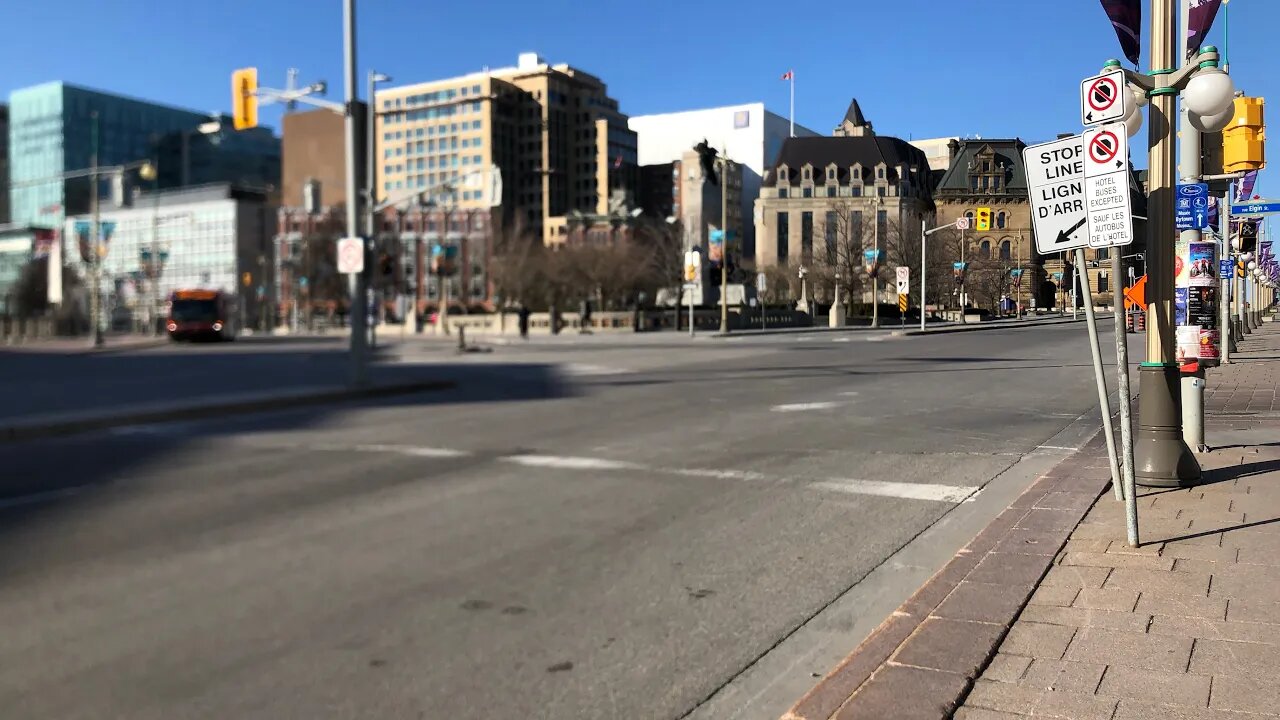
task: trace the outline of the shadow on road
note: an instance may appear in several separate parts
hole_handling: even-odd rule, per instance
[[[0,537],[47,516],[90,504],[100,489],[133,484],[138,470],[172,462],[175,476],[184,470],[176,460],[197,444],[224,435],[275,432],[341,426],[349,413],[372,408],[445,408],[458,404],[516,402],[571,397],[576,393],[551,365],[528,363],[443,363],[370,365],[370,377],[377,383],[444,381],[452,385],[441,390],[319,405],[257,414],[173,421],[153,426],[140,425],[55,438],[0,444]],[[198,348],[178,353],[86,356],[14,352],[0,357],[1,389],[17,397],[14,403],[6,402],[0,417],[92,407],[101,410],[119,404],[199,398],[212,399],[227,391],[238,393],[343,384],[347,369],[345,350],[336,344],[332,350],[253,352],[202,354]],[[0,557],[0,568],[6,555],[23,552],[21,547],[7,547]],[[140,485],[128,488],[144,495],[156,489]]]

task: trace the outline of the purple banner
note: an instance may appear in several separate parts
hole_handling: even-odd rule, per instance
[[[1141,0],[1100,0],[1103,8],[1114,28],[1121,46],[1122,51],[1127,59],[1136,65],[1139,63],[1140,55],[1141,21],[1142,17],[1141,6]]]
[[[1189,59],[1198,52],[1213,23],[1222,0],[1190,0],[1189,21],[1188,21],[1186,54]]]
[[[1268,268],[1274,263],[1274,259],[1271,254],[1272,241],[1259,241],[1259,249],[1258,251],[1259,265],[1264,268]]]
[[[1254,192],[1258,173],[1258,170],[1251,170],[1246,172],[1244,176],[1236,186],[1237,189],[1234,201],[1236,203],[1241,203],[1251,198]]]

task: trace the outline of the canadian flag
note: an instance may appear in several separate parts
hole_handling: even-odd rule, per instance
[[[781,76],[780,80],[794,80],[794,70],[789,70]]]

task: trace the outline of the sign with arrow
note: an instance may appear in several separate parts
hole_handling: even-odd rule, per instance
[[[1175,228],[1179,231],[1183,230],[1202,229],[1208,226],[1208,185],[1204,183],[1177,184],[1175,204]]]
[[[1082,134],[1085,159],[1084,164],[1084,188],[1089,246],[1095,248],[1127,245],[1133,242],[1133,230],[1128,169],[1127,134],[1124,123],[1112,123],[1087,130]]]
[[[1088,232],[1083,229],[1087,222],[1085,207],[1085,163],[1082,137],[1077,135],[1027,147],[1022,151],[1032,209],[1037,251],[1041,254],[1051,254],[1088,246]]]
[[[1123,70],[1118,69],[1084,79],[1081,83],[1081,114],[1082,124],[1086,126],[1103,124],[1124,119],[1126,112],[1126,106],[1129,101]]]

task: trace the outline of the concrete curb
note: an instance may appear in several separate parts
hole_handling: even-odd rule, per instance
[[[862,643],[783,715],[781,720],[816,720],[905,717],[947,720],[953,714],[990,661],[1071,534],[1110,483],[1101,433],[1041,477],[876,629]]]
[[[162,406],[141,406],[131,409],[58,415],[0,425],[0,443],[64,436],[115,427],[180,420],[198,420],[275,410],[290,409],[351,400],[394,396],[449,389],[457,386],[454,381],[418,381],[378,385],[361,388],[305,388],[301,390],[261,394],[230,400],[166,404]]]
[[[950,325],[933,329],[896,331],[893,335],[904,337],[991,330],[1010,329],[1021,329],[1045,326],[1079,323],[1084,323],[1085,319],[1082,314],[1078,319],[1065,318],[1027,322],[1005,322],[999,321],[961,325]],[[1111,315],[1098,315],[1099,322],[1113,319]]]
[[[134,343],[114,344],[108,341],[102,348],[92,348],[86,347],[61,349],[51,348],[29,347],[21,344],[9,345],[0,345],[0,351],[9,351],[17,353],[49,353],[80,356],[114,354],[149,349],[166,346],[171,342],[167,338],[158,338]]]

